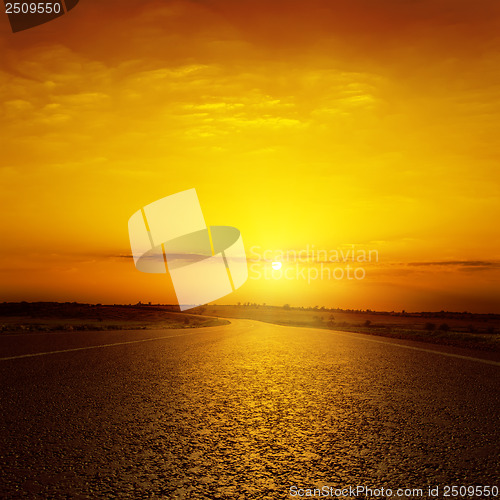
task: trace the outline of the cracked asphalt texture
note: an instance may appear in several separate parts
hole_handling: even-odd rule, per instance
[[[232,320],[232,325],[192,330],[93,332],[1,336],[0,357],[171,336],[164,339],[0,361],[0,498],[50,498],[281,499],[290,498],[290,487],[310,488],[355,486],[424,488],[430,485],[498,485],[500,434],[500,366],[403,348],[385,338],[383,343],[367,341],[363,336],[313,329],[277,326],[248,320]]]

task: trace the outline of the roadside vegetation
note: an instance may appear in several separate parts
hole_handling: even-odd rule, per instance
[[[229,321],[216,318],[178,312],[176,306],[143,304],[127,305],[110,305],[92,304],[41,302],[33,303],[21,302],[19,303],[0,303],[0,333],[75,331],[90,331],[193,328],[230,324]]]
[[[146,304],[142,303],[123,305],[82,304],[74,302],[58,303],[52,302],[20,303],[0,303],[0,333],[76,331],[92,331],[196,328],[229,324],[231,318],[251,319],[286,326],[309,327],[358,333],[438,344],[500,352],[500,315],[447,312],[446,311],[413,313],[408,312],[330,309],[322,307],[293,307],[288,304],[280,307],[251,303],[232,305],[205,305],[181,313],[176,305]]]
[[[202,306],[191,311],[206,315],[229,318],[245,318],[288,326],[310,327],[352,332],[453,346],[487,350],[500,351],[500,315],[490,314],[475,314],[467,312],[429,312],[409,313],[405,311],[399,312],[380,312],[368,310],[354,310],[332,309],[321,307],[293,307],[287,303],[281,307],[269,306],[265,304],[246,303],[237,305],[218,305]]]

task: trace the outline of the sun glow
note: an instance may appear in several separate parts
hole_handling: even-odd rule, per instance
[[[323,262],[355,262],[366,267],[366,279],[318,281],[310,284],[251,280],[226,299],[232,301],[381,309],[498,311],[500,306],[500,232],[492,230],[491,221],[500,218],[499,190],[498,91],[498,1],[456,2],[451,25],[447,1],[419,2],[370,1],[334,2],[327,0],[292,2],[254,0],[168,3],[121,0],[119,17],[115,15],[115,2],[102,2],[13,37],[9,29],[0,34],[0,109],[2,148],[0,171],[0,202],[5,216],[0,222],[2,300],[71,300],[108,303],[148,301],[167,303],[176,296],[160,277],[138,273],[130,259],[127,220],[140,207],[177,192],[195,187],[208,224],[224,223],[239,228],[250,258],[253,248],[283,249],[284,255],[268,254],[259,259],[270,270],[307,267]]]

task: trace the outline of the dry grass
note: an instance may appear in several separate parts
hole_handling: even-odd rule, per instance
[[[35,332],[99,330],[166,329],[193,328],[228,324],[228,320],[220,320],[216,318],[177,312],[174,306],[124,305],[95,305],[71,303],[5,303],[0,305],[0,332],[13,332],[26,331]]]
[[[500,318],[496,315],[482,315],[466,313],[414,313],[410,314],[331,310],[290,308],[256,305],[243,306],[213,305],[191,310],[207,315],[229,318],[247,318],[287,326],[302,326],[363,333],[388,337],[470,348],[500,351]]]

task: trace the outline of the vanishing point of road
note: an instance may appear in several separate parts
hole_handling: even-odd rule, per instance
[[[498,485],[500,437],[500,362],[476,356],[475,351],[464,352],[370,336],[306,328],[285,327],[248,320],[231,320],[231,325],[198,329],[18,334],[0,336],[0,498],[143,499],[276,499],[297,498],[308,489],[359,487],[416,489],[413,498],[427,497],[429,486],[439,486],[442,499],[445,486]]]

